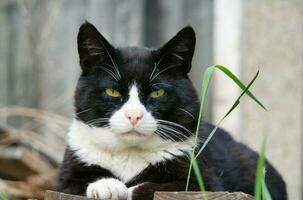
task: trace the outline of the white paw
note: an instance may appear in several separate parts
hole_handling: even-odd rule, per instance
[[[112,178],[108,178],[106,179],[102,179],[88,185],[86,192],[87,198],[103,199],[122,200],[127,200],[128,194],[128,190],[124,183],[116,179]]]
[[[132,198],[133,190],[137,187],[135,186],[128,188],[128,196],[127,200],[132,200]]]

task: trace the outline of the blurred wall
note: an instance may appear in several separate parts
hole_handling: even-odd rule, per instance
[[[215,11],[214,32],[214,62],[228,66],[242,78],[247,84],[260,68],[260,75],[251,89],[268,109],[267,113],[248,98],[244,98],[239,108],[229,116],[222,126],[231,131],[234,136],[258,151],[263,138],[267,134],[267,156],[282,175],[286,181],[290,199],[298,200],[303,198],[302,193],[303,144],[302,146],[303,120],[303,1],[299,0],[283,1],[267,0],[269,1],[255,0],[244,1],[236,0],[231,5],[229,1],[221,0],[216,0],[214,7]],[[213,119],[216,123],[222,116],[222,111],[228,108],[240,92],[231,81],[218,73],[215,78],[215,85],[213,101]]]
[[[124,46],[143,45],[158,48],[167,41],[183,27],[190,24],[195,28],[197,35],[197,46],[194,61],[196,65],[191,74],[195,83],[198,87],[203,66],[209,66],[212,61],[212,0],[192,0],[190,4],[183,0],[169,0],[165,1],[147,0],[126,0],[122,1],[108,0],[77,0],[73,1],[61,0],[42,0],[38,1],[30,0],[1,0],[0,5],[0,18],[1,26],[0,33],[1,51],[0,98],[0,106],[17,105],[36,107],[70,115],[73,109],[72,99],[73,93],[80,68],[78,62],[76,39],[78,30],[81,24],[86,20],[94,24],[105,37],[115,46]]]
[[[137,45],[145,45],[151,47],[159,47],[185,25],[191,24],[197,33],[197,42],[193,68],[190,76],[198,90],[202,72],[205,67],[215,64],[223,64],[227,66],[242,79],[248,82],[260,66],[260,75],[251,90],[270,110],[266,113],[250,100],[244,99],[241,106],[221,125],[239,139],[258,151],[264,134],[268,134],[268,157],[287,181],[290,199],[299,200],[302,194],[302,138],[303,90],[302,79],[303,75],[302,24],[302,1],[298,0],[285,1],[235,0],[231,3],[226,0],[121,0],[111,0],[0,0],[0,109],[7,106],[16,105],[32,107],[71,116],[73,108],[73,93],[79,72],[76,38],[79,26],[86,20],[91,21],[114,46]],[[211,93],[208,99],[206,119],[215,123],[220,119],[240,92],[232,82],[217,72],[211,86]],[[6,122],[2,117],[0,122]]]
[[[263,112],[249,101],[243,102],[240,116],[242,120],[240,126],[242,131],[241,138],[255,149],[259,149],[263,134],[268,134],[268,141],[267,154],[273,163],[283,175],[288,185],[289,199],[298,199],[303,198],[302,193],[302,177],[303,147],[302,142],[303,124],[303,1],[299,0],[283,1],[267,1],[256,0],[249,1],[244,6],[244,19],[242,47],[241,67],[241,74],[243,78],[248,81],[256,69],[256,67],[260,67],[261,73],[259,80],[255,84],[254,90],[262,100],[268,108],[269,112]]]

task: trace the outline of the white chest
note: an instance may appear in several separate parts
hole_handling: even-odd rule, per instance
[[[190,139],[185,142],[176,142],[166,141],[158,138],[149,140],[146,145],[142,144],[140,145],[149,147],[146,149],[134,147],[126,147],[120,148],[119,143],[115,142],[113,138],[109,138],[109,133],[106,132],[102,133],[98,132],[98,136],[102,135],[106,135],[106,137],[97,137],[94,132],[95,130],[88,132],[83,129],[78,129],[73,126],[68,134],[68,144],[82,162],[87,163],[87,165],[98,165],[110,171],[122,181],[125,183],[129,181],[151,164],[155,164],[164,160],[172,159],[176,156],[179,156],[191,150],[192,140]],[[115,149],[112,145],[110,148],[107,142],[111,142],[117,147]],[[104,140],[110,140],[105,142]]]

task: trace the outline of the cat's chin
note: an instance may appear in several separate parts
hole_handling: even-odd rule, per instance
[[[142,137],[146,136],[146,134],[138,132],[139,131],[132,130],[130,131],[129,131],[125,133],[121,134],[125,137]]]
[[[148,138],[148,135],[134,130],[132,130],[121,134],[120,136],[120,140],[122,140],[124,144],[126,144],[132,146],[138,146],[140,144]]]

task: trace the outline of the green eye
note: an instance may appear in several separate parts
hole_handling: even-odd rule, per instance
[[[105,91],[105,92],[108,96],[115,97],[120,97],[121,95],[118,91],[111,88],[107,88]]]
[[[162,96],[166,93],[165,92],[163,89],[159,89],[159,90],[151,92],[149,96],[152,98],[157,98]]]

